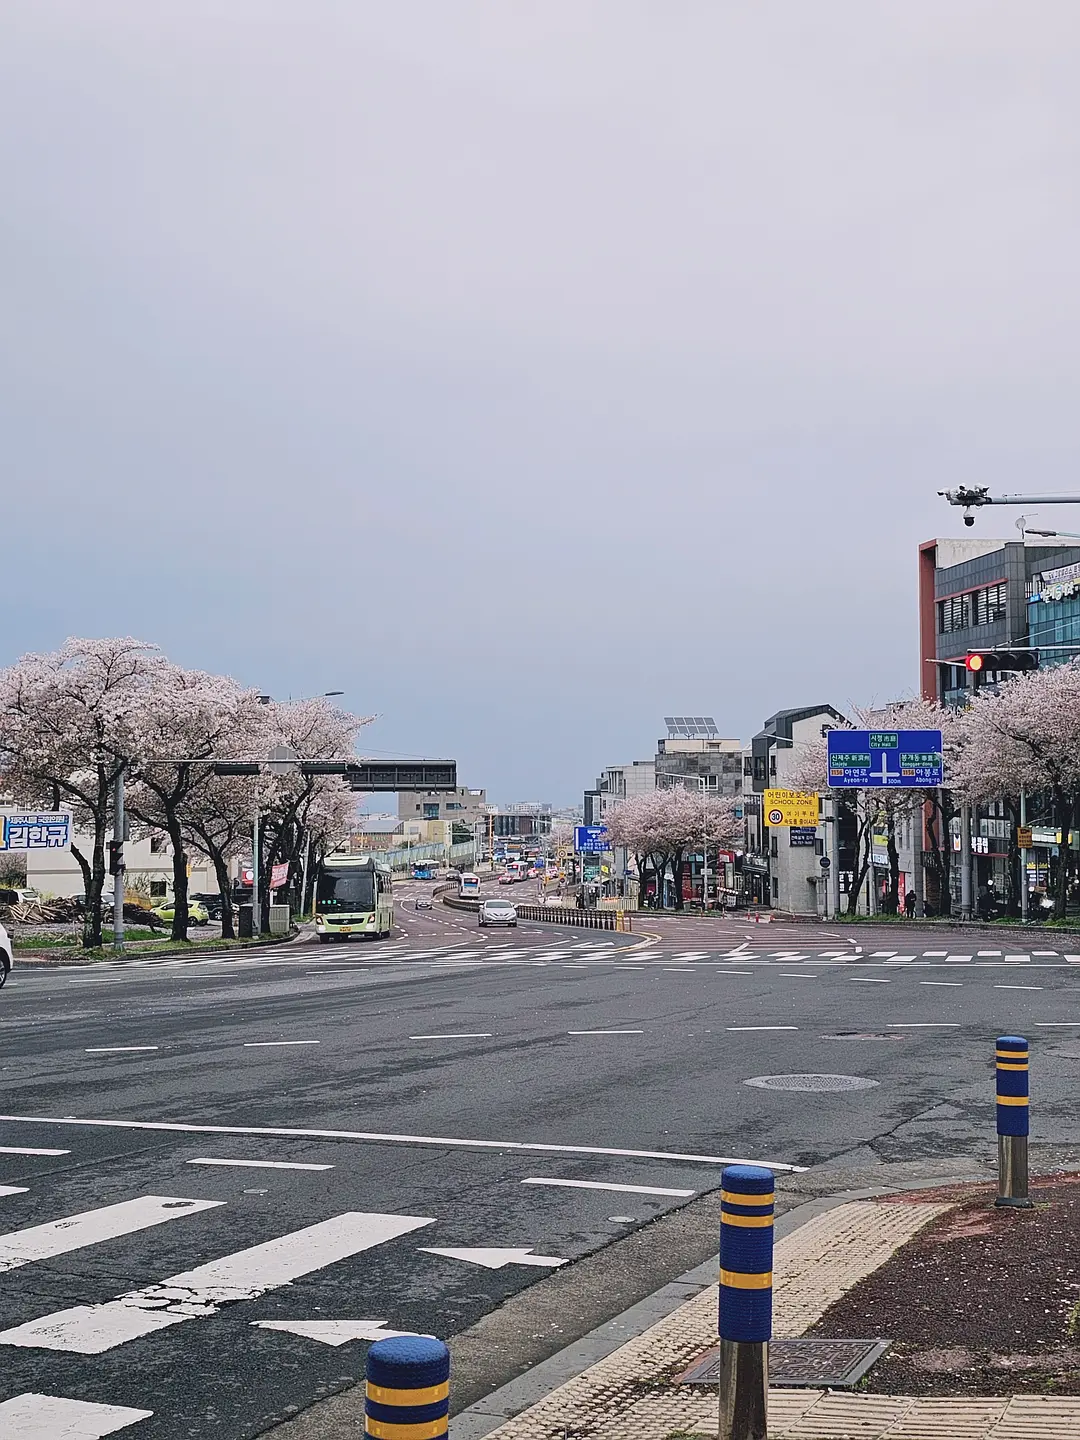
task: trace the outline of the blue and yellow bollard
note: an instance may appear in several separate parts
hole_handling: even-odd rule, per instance
[[[722,1174],[719,1309],[720,1364],[720,1440],[767,1440],[768,1348],[772,1325],[772,1270],[775,1197],[772,1170],[748,1165],[726,1166]]]
[[[443,1341],[423,1336],[399,1336],[376,1341],[368,1352],[366,1366],[365,1431],[368,1440],[441,1440],[448,1432],[450,1355]]]
[[[996,1042],[996,1084],[999,1186],[996,1207],[1033,1208],[1028,1192],[1029,1080],[1029,1046],[1026,1038],[1015,1036],[999,1036]]]

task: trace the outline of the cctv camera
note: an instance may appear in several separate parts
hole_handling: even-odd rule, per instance
[[[963,518],[965,526],[969,527],[973,527],[975,523],[975,518],[973,514],[969,512],[965,512]]]

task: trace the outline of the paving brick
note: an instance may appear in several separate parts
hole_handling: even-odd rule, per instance
[[[958,1398],[920,1398],[898,1424],[886,1431],[883,1440],[986,1440],[994,1424],[1002,1417],[1009,1402],[1007,1398],[992,1399]]]

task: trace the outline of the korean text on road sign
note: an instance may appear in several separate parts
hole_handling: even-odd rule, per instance
[[[816,827],[819,819],[818,793],[776,788],[765,789],[763,800],[763,810],[766,824],[775,827],[789,826],[804,827]]]

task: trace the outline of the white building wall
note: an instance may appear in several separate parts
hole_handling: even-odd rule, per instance
[[[27,884],[47,896],[67,897],[84,893],[84,885],[82,871],[70,850],[27,851]],[[127,874],[132,875],[146,875],[156,886],[165,885],[164,897],[172,894],[172,851],[168,844],[146,838],[125,841],[124,849]],[[217,894],[218,887],[213,868],[207,858],[195,852],[189,855],[189,891],[196,893]],[[89,858],[92,848],[92,836],[76,835],[76,846]],[[111,877],[106,875],[106,889],[110,886]]]

